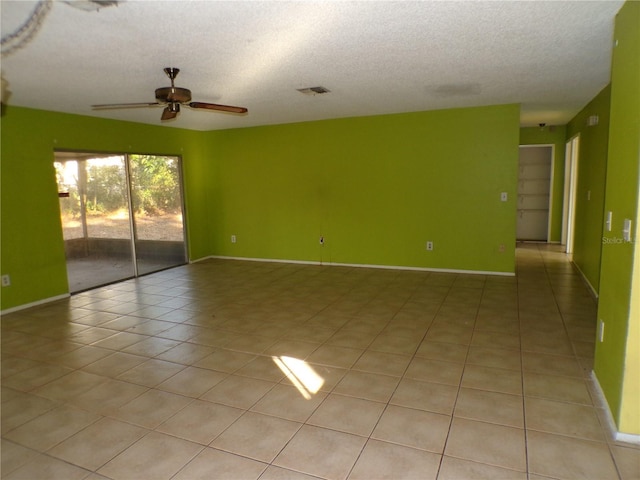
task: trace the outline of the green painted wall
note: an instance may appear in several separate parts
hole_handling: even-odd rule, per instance
[[[633,257],[640,254],[639,242],[627,243],[621,241],[623,218],[633,219],[634,225],[639,221],[638,206],[640,164],[640,2],[625,2],[616,19],[615,38],[618,44],[613,50],[610,127],[606,180],[605,211],[613,211],[613,230],[604,233],[601,264],[598,318],[605,322],[604,341],[596,344],[594,371],[603,390],[619,430],[627,433],[640,434],[640,413],[638,409],[638,399],[633,388],[624,388],[628,382],[638,382],[640,355],[637,338],[628,338],[629,331],[638,332],[639,315],[631,315],[632,302],[640,301],[637,293],[632,299]]]
[[[519,130],[519,108],[515,105],[498,106],[365,117],[211,132],[219,170],[216,176],[213,245],[215,254],[226,256],[504,272],[514,273],[515,227],[515,207]],[[508,192],[510,200],[504,203],[499,201],[502,190]],[[434,251],[428,252],[425,247],[427,240],[434,241]],[[237,244],[230,243],[230,235],[237,235]],[[321,235],[326,239],[323,247],[318,241]]]
[[[620,431],[640,435],[640,343],[637,339],[640,339],[640,244],[637,240],[640,236],[640,224],[636,221],[636,226],[634,238],[636,239],[633,270],[628,331],[626,343],[625,367],[619,419]],[[640,195],[637,210],[640,215]]]
[[[567,140],[580,134],[579,148],[577,190],[576,198],[573,260],[591,285],[595,292],[599,291],[605,191],[608,149],[610,100],[611,87],[607,86],[567,124]],[[588,127],[587,120],[591,115],[597,115],[599,119],[598,125]]]
[[[553,180],[550,211],[551,219],[550,223],[551,225],[549,239],[550,242],[561,242],[563,208],[565,160],[566,126],[548,126],[541,129],[540,127],[524,127],[520,129],[520,145],[554,145],[553,172]]]
[[[1,274],[11,274],[12,286],[1,288],[1,310],[68,293],[68,287],[53,158],[54,149],[182,155],[191,259],[209,255],[208,192],[207,188],[208,164],[203,159],[203,133],[180,129],[160,127],[14,107],[9,107],[2,120],[1,169]]]
[[[0,309],[4,310],[67,293],[66,271],[53,162],[53,149],[182,155],[185,183],[186,219],[192,260],[212,254],[277,259],[440,268],[514,273],[515,202],[499,202],[500,192],[505,191],[515,200],[519,107],[512,105],[360,118],[212,132],[198,132],[13,107],[2,118],[2,237],[1,274],[10,273],[13,285],[2,288]],[[436,244],[433,253],[425,250],[427,239]],[[238,235],[238,243],[230,244],[230,234]],[[321,234],[327,239],[324,246],[318,244]]]

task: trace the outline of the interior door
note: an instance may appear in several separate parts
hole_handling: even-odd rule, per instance
[[[524,241],[548,241],[550,193],[551,189],[551,171],[553,150],[552,146],[521,146],[519,157],[518,208],[516,236],[517,240]]]

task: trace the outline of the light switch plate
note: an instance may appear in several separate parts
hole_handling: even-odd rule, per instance
[[[623,232],[622,230],[623,237],[623,241],[627,242],[631,242],[631,227],[632,221],[629,219],[624,219],[623,226]]]
[[[607,231],[611,231],[612,229],[612,211],[608,211],[606,215],[605,226],[605,227]]]

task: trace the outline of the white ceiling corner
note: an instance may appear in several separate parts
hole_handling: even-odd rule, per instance
[[[195,101],[247,106],[250,114],[241,116],[184,108],[178,118],[162,125],[199,130],[222,129],[346,117],[510,103],[521,103],[521,125],[565,124],[609,82],[614,17],[624,1],[328,1],[158,1],[130,0],[94,11],[84,11],[55,0],[37,33],[23,48],[2,57],[2,76],[8,83],[13,105],[160,125],[161,108],[96,111],[89,106],[104,103],[154,102],[154,88],[170,85],[163,67],[181,68],[175,85],[191,89]],[[2,37],[10,34],[29,16],[37,1],[1,0],[0,9]],[[297,89],[324,86],[330,94],[304,96]]]

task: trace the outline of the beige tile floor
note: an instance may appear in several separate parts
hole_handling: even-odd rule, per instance
[[[79,294],[64,301],[7,315],[2,320],[2,479],[151,479],[403,479],[637,479],[640,475],[640,449],[613,442],[589,378],[595,333],[595,304],[583,282],[557,248],[525,244],[517,250],[517,277],[507,277],[216,260],[209,260]]]

